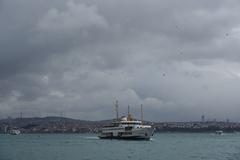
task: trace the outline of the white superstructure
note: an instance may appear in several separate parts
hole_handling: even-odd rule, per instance
[[[144,139],[149,140],[152,135],[153,137],[154,129],[152,126],[143,124],[143,120],[139,121],[135,120],[134,121],[129,112],[127,117],[122,117],[119,121],[118,118],[118,111],[117,114],[117,120],[110,125],[111,126],[106,126],[101,129],[99,134],[99,138],[118,139]],[[118,106],[116,102],[116,112]],[[141,114],[141,118],[143,119],[143,114]],[[141,112],[142,110],[142,105],[141,107]]]

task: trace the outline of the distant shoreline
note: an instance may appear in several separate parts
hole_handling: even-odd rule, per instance
[[[61,117],[46,117],[42,118],[26,118],[4,119],[0,120],[0,133],[7,133],[11,129],[15,128],[19,129],[23,133],[97,133],[100,128],[112,122],[113,120],[92,121],[78,120],[69,118]],[[236,122],[220,122],[216,121],[196,122],[147,122],[143,122],[152,125],[155,129],[156,134],[157,133],[212,133],[218,130],[222,130],[222,131],[227,133],[240,132],[240,123]]]

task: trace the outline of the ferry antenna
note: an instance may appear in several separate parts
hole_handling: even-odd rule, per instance
[[[141,120],[143,124],[143,105],[141,103]]]

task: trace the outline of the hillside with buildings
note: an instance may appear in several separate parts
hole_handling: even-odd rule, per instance
[[[13,119],[9,118],[0,120],[0,133],[8,133],[8,131],[15,128],[19,129],[23,133],[95,133],[103,126],[110,124],[112,120],[94,121],[77,120],[75,119],[60,117],[48,117],[40,118],[17,118]],[[222,130],[225,132],[236,132],[240,131],[240,123],[234,122],[229,122],[207,121],[202,122],[143,122],[150,124],[154,126],[156,132],[213,132],[217,130]]]

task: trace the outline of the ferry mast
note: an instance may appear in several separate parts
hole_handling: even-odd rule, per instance
[[[116,121],[120,120],[119,119],[118,112],[118,100],[116,100],[115,108],[116,114]]]

